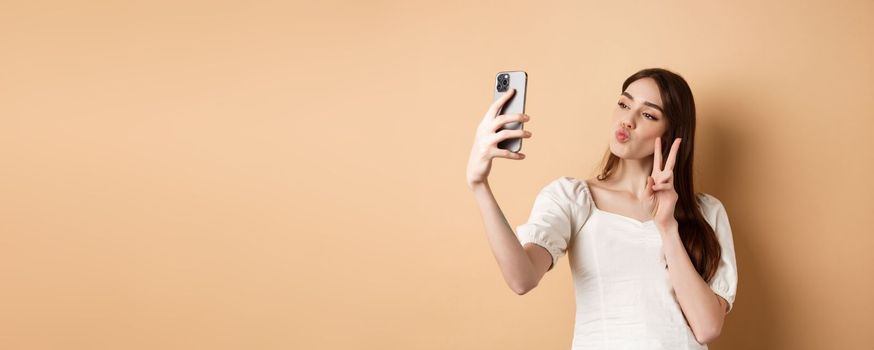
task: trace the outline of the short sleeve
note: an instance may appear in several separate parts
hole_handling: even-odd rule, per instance
[[[701,200],[702,204],[702,210],[705,214],[705,218],[714,230],[721,247],[721,258],[718,264],[717,271],[709,283],[712,290],[728,302],[728,312],[730,312],[734,303],[737,289],[738,276],[734,245],[732,232],[725,207],[718,199],[711,195],[707,194],[702,194]]]
[[[527,222],[517,227],[516,234],[521,244],[533,243],[543,247],[552,255],[552,262],[547,271],[552,270],[559,258],[565,255],[572,237],[583,225],[589,213],[590,207],[588,197],[583,191],[589,190],[582,181],[569,177],[560,177],[542,188],[535,199],[532,209]]]

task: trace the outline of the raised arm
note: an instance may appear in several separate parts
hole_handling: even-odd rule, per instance
[[[536,244],[528,243],[523,248],[497,203],[487,181],[471,187],[482,216],[489,244],[499,266],[505,281],[515,293],[522,295],[536,287],[552,263],[552,257],[546,249]]]
[[[515,89],[511,89],[491,105],[478,126],[467,167],[467,183],[474,195],[481,213],[490,246],[506,282],[516,294],[525,294],[537,285],[552,261],[548,251],[541,247],[533,244],[522,246],[507,221],[496,201],[487,180],[492,164],[492,159],[500,157],[516,160],[521,160],[525,158],[524,154],[497,148],[498,142],[510,138],[531,138],[531,132],[523,130],[498,130],[506,123],[515,122],[526,123],[530,118],[525,114],[497,115],[501,108],[515,93]]]

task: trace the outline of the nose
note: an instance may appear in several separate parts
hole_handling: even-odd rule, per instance
[[[620,123],[620,127],[621,125],[622,129],[632,129],[632,122],[628,120],[621,120]]]

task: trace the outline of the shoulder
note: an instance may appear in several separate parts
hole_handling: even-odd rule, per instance
[[[574,204],[589,207],[591,195],[589,193],[588,183],[584,180],[568,176],[562,176],[553,180],[544,186],[540,193],[552,195],[555,199],[558,199],[568,201]]]
[[[697,193],[698,202],[703,206],[721,206],[722,204],[720,200],[716,197],[708,193],[702,192]]]
[[[701,211],[706,221],[713,227],[714,227],[722,221],[727,220],[727,215],[726,210],[722,202],[716,197],[707,193],[701,192],[696,195]]]

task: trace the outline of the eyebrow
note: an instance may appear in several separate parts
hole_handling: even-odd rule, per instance
[[[664,110],[659,106],[658,105],[648,101],[643,101],[643,104],[649,106],[653,107],[653,108],[657,109],[664,114]],[[634,100],[633,96],[631,95],[627,92],[622,92],[622,95],[624,95],[628,97],[629,99]]]

